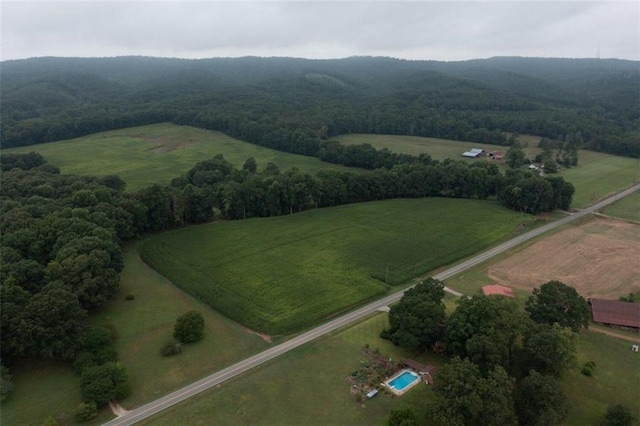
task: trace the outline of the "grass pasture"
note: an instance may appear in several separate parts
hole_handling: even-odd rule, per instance
[[[640,192],[636,192],[606,207],[602,211],[602,213],[625,220],[629,220],[637,222],[640,222]]]
[[[222,133],[185,126],[164,123],[102,132],[74,139],[2,150],[9,153],[39,152],[51,164],[60,168],[62,173],[86,175],[118,175],[126,182],[128,191],[134,191],[155,183],[167,184],[174,178],[186,172],[197,163],[218,154],[223,154],[225,158],[237,167],[241,167],[247,158],[252,156],[257,160],[259,170],[265,167],[268,162],[273,162],[282,170],[297,166],[301,171],[313,174],[318,170],[332,168],[347,169],[341,166],[323,162],[317,158],[287,153],[265,148],[235,139]]]
[[[640,400],[638,396],[640,392],[640,358],[637,353],[630,351],[631,343],[627,341],[592,332],[582,332],[577,342],[577,354],[578,368],[568,373],[563,381],[565,393],[572,408],[565,422],[568,425],[593,425],[602,423],[608,405],[620,403],[630,408],[635,413],[636,418],[640,418]],[[582,375],[579,371],[579,367],[589,361],[593,361],[596,365],[593,376],[589,377]]]
[[[388,326],[387,314],[378,314],[356,325],[293,351],[280,358],[241,377],[172,408],[144,422],[150,425],[199,424],[270,425],[315,424],[319,425],[358,424],[385,425],[391,410],[412,407],[422,420],[426,414],[426,408],[433,395],[431,388],[421,384],[401,397],[389,397],[383,394],[359,404],[350,397],[346,378],[363,360],[361,349],[366,344],[393,358],[413,358],[425,364],[442,365],[446,360],[426,354],[416,355],[379,338],[379,333]],[[577,365],[563,378],[563,387],[571,408],[564,425],[592,425],[602,423],[608,404],[623,403],[640,416],[640,401],[636,398],[640,387],[640,358],[629,350],[630,342],[597,333],[581,332],[577,342]],[[587,377],[579,373],[580,366],[588,361],[594,361],[596,366],[593,377]]]
[[[401,397],[393,397],[381,394],[370,400],[357,403],[350,394],[347,378],[366,358],[361,354],[365,344],[394,359],[410,357],[426,364],[442,364],[442,358],[418,356],[379,338],[379,333],[388,326],[387,314],[378,314],[364,321],[335,334],[292,351],[280,358],[243,376],[170,409],[143,423],[155,425],[196,424],[252,425],[385,425],[391,410],[413,406],[421,417],[426,416],[425,405],[433,395],[430,386],[419,384]]]
[[[278,334],[294,331],[388,291],[385,281],[395,284],[405,282],[413,277],[463,258],[512,235],[521,224],[531,222],[534,218],[517,214],[493,202],[470,200],[430,198],[411,200],[401,199],[342,206],[336,208],[313,210],[289,216],[224,222],[186,228],[161,234],[148,239],[142,251],[143,259],[181,288],[233,319],[253,329]]]
[[[579,166],[568,169],[563,169],[558,173],[577,188],[573,198],[572,207],[581,208],[592,204],[605,197],[640,181],[640,159],[621,157],[591,151],[581,150],[579,154]],[[405,136],[362,134],[341,135],[335,138],[344,144],[357,144],[368,143],[378,149],[387,148],[391,151],[416,155],[427,152],[433,159],[442,160],[446,158],[461,159],[468,161],[482,161],[461,157],[462,153],[472,148],[481,148],[487,151],[507,151],[509,147],[432,138]],[[537,147],[537,141],[541,138],[529,135],[521,135],[520,139],[528,144],[528,148],[524,148],[527,158],[533,159],[540,151]]]

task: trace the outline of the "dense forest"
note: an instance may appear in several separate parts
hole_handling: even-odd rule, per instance
[[[191,60],[140,57],[90,58],[40,58],[2,62],[1,141],[3,147],[20,146],[71,138],[106,130],[167,121],[220,131],[246,141],[276,149],[308,155],[318,155],[324,142],[336,135],[348,133],[370,133],[427,136],[508,145],[507,133],[533,134],[560,142],[570,135],[581,138],[585,148],[625,156],[640,157],[640,68],[638,62],[619,60],[516,58],[497,58],[459,62],[413,61],[384,58],[356,57],[337,60],[314,60],[283,58],[239,58]]]

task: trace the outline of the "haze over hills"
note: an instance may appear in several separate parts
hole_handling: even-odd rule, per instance
[[[456,62],[414,61],[377,57],[356,57],[332,60],[245,57],[192,60],[143,57],[86,58],[64,58],[46,57],[2,62],[1,100],[2,146],[9,147],[66,139],[105,130],[167,121],[221,131],[250,142],[290,152],[315,155],[323,140],[342,133],[381,133],[424,136],[507,144],[506,132],[528,133],[559,140],[569,134],[579,134],[587,148],[628,156],[640,157],[640,62],[614,59],[559,59],[504,57]]]

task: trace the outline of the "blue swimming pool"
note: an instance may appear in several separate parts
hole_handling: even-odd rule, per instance
[[[414,373],[409,371],[405,371],[399,376],[389,382],[389,386],[400,391],[405,389],[408,386],[414,382],[419,379],[418,375]]]

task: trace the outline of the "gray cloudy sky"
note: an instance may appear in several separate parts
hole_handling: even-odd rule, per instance
[[[1,1],[1,60],[43,56],[79,56],[83,57],[137,55],[188,58],[254,56],[286,56],[316,58],[336,58],[357,55],[386,56],[414,59],[457,60],[495,56],[608,57],[640,60],[640,2],[634,1],[462,1],[229,1],[225,2],[203,1],[69,1]]]

